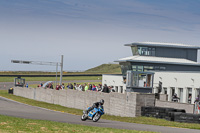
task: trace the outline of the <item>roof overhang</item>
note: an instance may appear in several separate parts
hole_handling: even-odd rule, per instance
[[[132,43],[123,45],[126,46],[145,46],[160,47],[164,47],[179,48],[186,48],[189,49],[187,48],[192,49],[200,49],[200,46],[189,45],[183,44],[171,43],[167,43],[153,42],[136,42]]]
[[[132,62],[147,63],[163,64],[167,64],[182,65],[196,66],[200,66],[200,63],[199,63],[185,59],[171,58],[154,57],[145,56],[133,56],[124,58],[114,61],[115,62]]]

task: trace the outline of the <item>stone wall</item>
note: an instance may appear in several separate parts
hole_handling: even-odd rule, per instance
[[[60,90],[37,88],[29,88],[15,87],[14,90],[14,95],[20,96],[32,99],[49,103],[56,104],[67,107],[79,109],[84,110],[95,102],[101,100],[99,99],[104,99],[105,101],[104,107],[106,114],[114,115],[117,116],[130,117],[141,116],[141,107],[144,106],[149,106],[166,107],[180,109],[185,109],[187,113],[193,113],[193,104],[178,103],[165,101],[157,100],[155,100],[155,94],[149,94],[129,92],[123,94],[114,92],[110,93],[95,92],[91,91],[86,91],[86,92],[68,89],[66,90]]]
[[[165,107],[179,109],[185,109],[186,113],[193,113],[194,107],[194,105],[192,104],[181,103],[175,102],[170,102],[166,101],[156,100],[155,102],[155,106],[160,107]]]
[[[20,96],[40,101],[61,105],[67,107],[79,109],[84,110],[95,102],[101,100],[99,99],[104,99],[105,101],[104,107],[106,114],[114,115],[116,116],[131,117],[140,116],[141,114],[141,106],[154,106],[155,104],[155,98],[154,94],[145,94],[133,93],[128,93],[122,94],[113,92],[111,93],[107,93],[88,91],[85,92],[81,91],[66,89],[68,90],[57,90],[38,88],[27,88],[15,87],[14,90],[14,95]]]
[[[159,94],[159,100],[163,101],[167,101],[168,99],[168,95],[164,94]]]
[[[137,95],[136,104],[137,102],[136,107],[136,116],[141,116],[141,107],[144,106],[155,106],[155,94],[148,94],[142,93],[138,93]]]

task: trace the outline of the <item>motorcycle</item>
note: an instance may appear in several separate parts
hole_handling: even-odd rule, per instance
[[[86,111],[83,111],[83,116],[82,114],[81,120],[84,121],[88,119],[90,119],[94,121],[92,122],[97,122],[104,113],[104,111],[103,106],[99,106],[98,108],[95,108],[92,110],[87,114]],[[88,109],[91,108],[90,106]]]

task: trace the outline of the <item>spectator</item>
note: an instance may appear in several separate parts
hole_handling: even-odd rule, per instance
[[[68,86],[67,84],[66,88],[70,88],[70,84],[68,82]]]
[[[178,102],[179,98],[180,99],[175,92],[172,98],[173,103],[174,102]]]
[[[87,91],[88,89],[88,87],[86,83],[85,82],[85,86],[84,90]]]
[[[92,90],[92,84],[88,83],[89,87],[88,90]]]
[[[74,83],[74,90],[78,89],[77,88],[76,83]]]
[[[26,88],[28,88],[28,82],[26,85]]]
[[[97,91],[102,91],[102,89],[100,85],[99,85],[96,87]]]
[[[107,93],[109,93],[109,89],[105,83],[102,90],[102,92]]]
[[[99,84],[99,85],[102,90],[102,84]]]
[[[194,103],[199,102],[199,94],[195,99]]]
[[[82,85],[81,84],[77,84],[77,85],[76,89],[80,91],[82,91]]]
[[[50,89],[53,89],[53,83],[50,83]]]
[[[65,87],[63,82],[61,87],[62,91]]]
[[[56,90],[58,90],[62,89],[61,85],[56,85]]]
[[[73,89],[73,86],[70,82],[69,89]]]
[[[93,83],[92,91],[97,91],[96,87]]]
[[[189,102],[191,105],[191,100],[192,96],[193,95],[189,94],[188,100],[188,104]]]
[[[82,87],[82,91],[86,90],[85,89],[85,84],[83,84]]]
[[[115,90],[113,86],[109,86],[110,92],[115,92]]]

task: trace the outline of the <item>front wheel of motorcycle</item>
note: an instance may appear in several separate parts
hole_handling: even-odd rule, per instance
[[[101,115],[101,114],[97,112],[94,116],[92,120],[94,121],[92,122],[96,122],[100,119]]]
[[[85,114],[83,114],[81,118],[82,121],[88,120],[87,119],[88,116]]]

